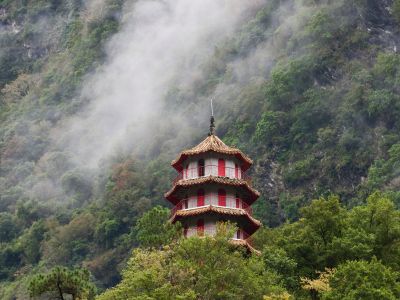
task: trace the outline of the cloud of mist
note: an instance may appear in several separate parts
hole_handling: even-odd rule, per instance
[[[249,11],[257,9],[265,1],[221,0],[181,0],[149,1],[141,0],[125,7],[121,30],[107,43],[108,60],[102,68],[87,80],[82,95],[89,103],[86,109],[76,116],[68,120],[59,128],[54,131],[54,139],[59,146],[70,150],[79,162],[89,167],[95,167],[100,160],[112,154],[116,147],[126,144],[133,146],[151,142],[152,137],[157,134],[154,124],[171,120],[182,124],[180,129],[185,130],[191,117],[187,114],[165,115],[163,108],[165,96],[171,86],[187,86],[192,84],[199,75],[202,63],[212,54],[216,45],[230,36],[241,23]],[[208,103],[204,102],[204,109],[208,111]]]
[[[250,43],[243,46],[244,52],[227,59],[225,74],[219,74],[217,82],[204,94],[198,91],[205,82],[214,80],[207,71],[214,58],[229,42],[252,37],[252,32],[240,33],[261,9],[271,2],[267,0],[140,0],[127,3],[123,9],[121,29],[109,41],[106,46],[107,59],[101,67],[84,79],[80,98],[86,103],[86,107],[68,119],[61,119],[53,129],[51,123],[39,125],[37,136],[51,132],[51,144],[42,146],[47,150],[38,161],[30,161],[14,170],[15,183],[19,182],[30,199],[65,199],[65,189],[62,185],[64,174],[72,170],[89,181],[99,174],[99,165],[119,153],[133,153],[141,157],[157,157],[160,150],[171,158],[184,147],[191,145],[194,140],[205,136],[208,130],[209,97],[215,98],[215,110],[217,119],[217,133],[223,134],[228,129],[219,127],[218,123],[234,124],[234,116],[240,115],[242,90],[248,85],[263,83],[268,79],[271,70],[291,37],[301,33],[306,20],[315,12],[300,1],[283,1],[272,13],[269,27],[262,29],[263,39],[257,43]],[[101,19],[107,12],[107,0],[84,0],[85,9],[79,12],[86,18]],[[36,145],[38,138],[31,140],[28,135],[29,145]],[[56,173],[50,172],[53,164],[59,169]],[[36,176],[27,176],[33,170]],[[57,25],[58,21],[45,26]],[[47,130],[40,130],[44,125]]]

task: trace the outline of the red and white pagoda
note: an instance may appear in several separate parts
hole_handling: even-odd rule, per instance
[[[179,173],[173,183],[173,187],[165,194],[165,198],[174,205],[171,214],[171,222],[180,221],[184,228],[184,236],[189,237],[195,235],[215,235],[217,222],[228,221],[236,224],[239,229],[232,238],[233,243],[246,246],[249,250],[254,251],[249,238],[262,224],[252,216],[251,204],[259,197],[259,192],[252,188],[250,178],[245,174],[252,164],[252,160],[238,149],[227,146],[214,134],[214,118],[211,117],[210,133],[206,139],[192,149],[182,151],[177,158],[171,164]]]

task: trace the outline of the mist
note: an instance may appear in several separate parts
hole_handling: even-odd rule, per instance
[[[248,14],[254,14],[265,1],[219,0],[191,0],[143,1],[126,4],[121,29],[106,45],[107,61],[97,72],[86,80],[81,96],[89,103],[83,112],[66,121],[53,131],[53,140],[59,148],[69,149],[77,163],[94,169],[100,161],[112,155],[116,148],[129,149],[146,149],[146,144],[151,143],[158,130],[167,127],[172,123],[179,125],[179,135],[200,130],[200,126],[193,127],[192,116],[178,110],[172,115],[166,115],[164,100],[171,87],[185,88],[192,86],[201,75],[201,67],[219,43],[230,37],[245,20]],[[204,121],[202,131],[206,134],[209,109],[208,99],[199,99],[200,114]]]
[[[190,147],[205,137],[208,131],[210,110],[210,98],[214,99],[214,111],[216,116],[217,134],[223,136],[227,129],[218,124],[235,124],[234,116],[241,114],[234,110],[240,109],[240,95],[246,86],[265,83],[285,43],[303,27],[305,21],[313,12],[300,2],[285,2],[274,8],[268,27],[257,42],[249,40],[242,45],[243,53],[232,55],[232,59],[224,60],[225,65],[215,84],[203,91],[201,85],[208,81],[215,57],[231,42],[235,43],[243,36],[252,36],[248,31],[242,34],[260,11],[270,3],[266,0],[164,0],[142,0],[126,2],[123,8],[120,29],[105,45],[105,61],[84,78],[76,99],[63,99],[79,103],[79,110],[66,117],[66,112],[59,119],[49,105],[41,114],[43,121],[27,128],[19,126],[28,141],[27,146],[38,145],[46,150],[34,161],[27,161],[22,172],[16,168],[8,177],[10,184],[21,183],[21,192],[29,198],[45,202],[69,199],[67,187],[62,187],[62,178],[74,171],[83,181],[94,182],[97,175],[110,169],[103,164],[115,162],[115,157],[121,153],[125,156],[132,154],[144,163],[162,155],[164,160],[172,159],[184,148]],[[85,10],[79,12],[82,19],[97,20],[107,14],[106,0],[85,0]],[[68,21],[58,17],[55,23],[47,24],[44,16],[40,21],[50,30],[52,25]],[[46,135],[42,140],[48,140],[47,133],[51,132],[49,145],[40,146],[41,135]],[[13,157],[13,152],[5,156],[4,162],[13,163],[7,156]],[[26,97],[26,101],[36,97],[33,92]],[[16,118],[9,121],[18,124],[24,121]],[[31,86],[35,85],[33,74],[29,80]],[[45,34],[39,36],[41,40],[50,34]],[[54,171],[54,164],[59,170]],[[32,172],[35,176],[28,176]]]

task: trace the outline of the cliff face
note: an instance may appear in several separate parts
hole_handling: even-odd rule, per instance
[[[282,218],[296,218],[298,209],[312,198],[332,193],[341,195],[342,200],[350,206],[362,202],[364,197],[376,188],[390,187],[382,182],[396,175],[394,169],[386,167],[389,160],[394,160],[396,149],[398,108],[395,83],[397,74],[398,25],[395,12],[396,3],[389,2],[365,1],[361,3],[340,3],[315,6],[303,3],[309,13],[304,13],[301,6],[288,6],[289,22],[272,23],[273,35],[267,35],[266,42],[254,47],[260,51],[276,51],[274,65],[265,76],[266,81],[256,86],[261,90],[260,94],[246,95],[239,101],[248,104],[235,112],[236,121],[234,126],[227,126],[227,139],[253,151],[258,158],[258,167],[254,174],[261,191],[273,199],[274,213],[264,220],[271,225],[278,224]],[[250,133],[252,137],[252,143],[247,142]],[[375,172],[383,172],[376,178]],[[390,75],[389,68],[395,72]]]
[[[255,159],[255,166],[252,171],[255,185],[263,195],[255,209],[256,216],[269,226],[278,226],[287,220],[297,220],[299,208],[321,195],[338,194],[347,206],[361,204],[374,189],[390,191],[395,199],[399,199],[400,129],[399,79],[400,75],[400,5],[399,1],[276,1],[253,1],[248,5],[236,0],[227,8],[218,2],[194,3],[203,9],[199,12],[179,0],[148,8],[146,1],[125,2],[121,0],[87,1],[0,1],[0,232],[11,232],[0,237],[0,280],[21,282],[42,262],[49,264],[86,264],[101,284],[108,287],[120,279],[115,265],[124,261],[133,245],[137,245],[134,228],[137,218],[154,205],[164,203],[162,197],[173,175],[168,165],[179,149],[199,141],[207,131],[209,97],[214,97],[217,133],[228,144],[237,146]],[[142,78],[142,97],[157,94],[154,111],[134,115],[121,134],[120,115],[132,108],[129,94],[125,100],[113,98],[120,110],[108,111],[86,92],[100,89],[110,81],[118,88],[129,88],[131,81],[117,80],[106,71],[119,59],[123,62],[115,68],[117,74],[129,71],[124,78]],[[88,149],[103,150],[95,141],[101,141],[112,152],[91,166],[78,159]],[[149,76],[144,67],[139,74],[129,53],[120,55],[128,43],[133,55],[146,57],[145,64],[159,76]],[[153,43],[154,48],[165,42],[166,47],[150,51],[142,46]],[[82,149],[87,134],[95,146]],[[164,25],[158,29],[150,26],[154,17]],[[75,122],[93,116],[100,117],[91,123]],[[211,15],[204,27],[198,14]],[[145,111],[146,104],[138,101],[137,110]],[[77,124],[93,124],[83,130]],[[171,40],[181,46],[171,49]],[[179,51],[179,57],[171,56],[171,51]],[[223,23],[220,16],[230,15]],[[187,25],[183,34],[181,22]]]

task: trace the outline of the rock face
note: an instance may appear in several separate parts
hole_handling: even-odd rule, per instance
[[[393,2],[392,0],[374,1],[369,0],[367,8],[363,13],[365,16],[365,29],[370,35],[369,42],[372,44],[377,44],[384,47],[389,51],[397,52],[399,48],[400,44],[400,35],[399,35],[397,22],[393,19],[393,10],[392,6]]]
[[[257,160],[256,164],[254,168],[254,183],[257,188],[263,196],[259,201],[265,201],[268,208],[268,213],[263,221],[268,223],[267,224],[272,227],[277,226],[282,223],[285,219],[284,213],[280,206],[280,197],[281,193],[285,191],[284,183],[282,177],[281,170],[279,164],[272,159],[265,156],[261,159]]]
[[[394,17],[394,1],[400,9],[400,0],[253,0],[257,13],[247,12],[238,28],[228,30],[231,36],[226,40],[218,35],[218,43],[210,42],[206,34],[200,38],[207,53],[196,47],[184,60],[169,47],[161,48],[158,57],[149,56],[144,47],[137,50],[147,57],[143,62],[164,74],[171,74],[169,59],[166,67],[159,62],[168,50],[180,61],[173,68],[183,68],[169,86],[161,88],[143,72],[136,72],[125,81],[114,80],[116,76],[97,72],[109,64],[109,54],[128,48],[115,46],[130,42],[134,50],[138,43],[113,35],[137,30],[151,46],[153,38],[149,33],[134,26],[126,28],[124,24],[135,12],[124,0],[68,1],[19,1],[7,0],[0,3],[0,217],[12,220],[16,237],[0,246],[0,280],[25,280],[26,266],[47,265],[49,252],[59,261],[89,265],[103,286],[115,284],[119,276],[114,264],[123,263],[136,243],[135,223],[146,210],[156,205],[166,205],[162,199],[173,175],[168,163],[178,148],[195,143],[208,114],[208,99],[214,96],[219,134],[223,141],[250,154],[255,163],[251,171],[252,184],[263,196],[252,205],[253,217],[272,227],[300,218],[299,210],[313,199],[333,194],[350,207],[362,203],[373,190],[389,191],[400,196],[400,85],[400,21]],[[103,78],[115,87],[120,83],[128,89],[134,88],[151,93],[159,89],[164,122],[154,117],[151,125],[143,131],[143,139],[149,141],[147,146],[141,145],[142,138],[123,140],[109,161],[100,162],[99,173],[93,174],[86,164],[79,164],[69,156],[77,146],[64,139],[76,130],[63,130],[64,125],[86,116],[85,112],[96,99],[88,94],[100,89],[85,80],[92,75]],[[185,3],[189,8],[194,1],[153,1],[140,0],[129,3],[160,3],[166,7],[172,3]],[[183,42],[174,45],[176,49],[192,45],[179,34],[179,27],[169,33]],[[92,131],[102,125],[96,118],[93,127],[80,126],[86,134],[98,137]],[[207,5],[232,1],[197,0],[208,16]],[[151,88],[131,84],[133,76],[144,79]],[[118,123],[119,115],[100,109],[99,113]],[[134,67],[122,56],[119,72]],[[22,249],[20,241],[29,237],[32,249]],[[132,118],[132,128],[142,121]],[[128,102],[134,103],[134,97],[127,93]],[[114,131],[104,126],[107,137]],[[189,35],[199,34],[187,27]],[[172,44],[168,38],[163,38],[167,46]],[[0,299],[13,299],[4,296],[0,290]],[[152,10],[151,14],[157,19],[157,12]],[[237,0],[231,2],[244,3],[249,1]],[[182,16],[188,16],[183,6]]]

